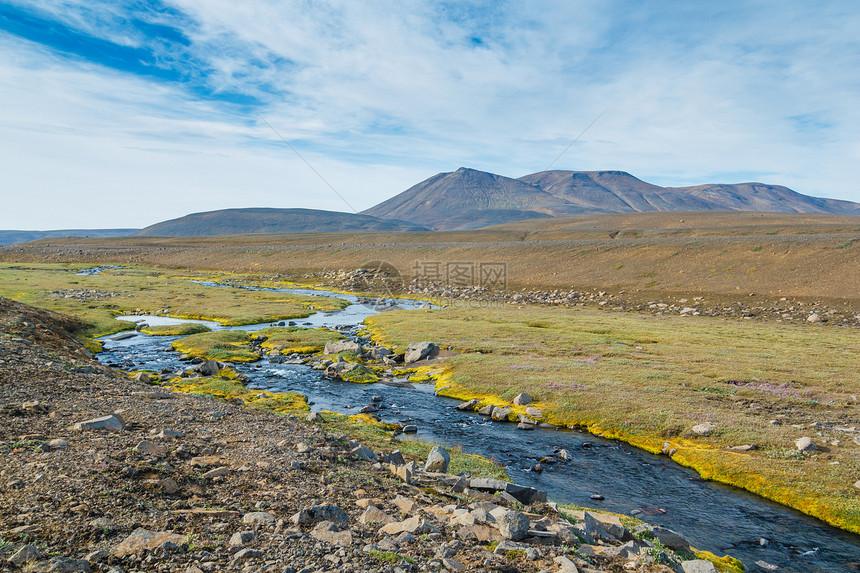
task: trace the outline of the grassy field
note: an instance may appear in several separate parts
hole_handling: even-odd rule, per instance
[[[187,336],[200,333],[208,332],[212,329],[205,325],[197,323],[181,323],[183,324],[171,325],[148,326],[140,330],[146,334],[156,336]]]
[[[229,325],[250,324],[305,317],[318,310],[325,311],[340,309],[348,303],[336,298],[303,296],[266,291],[253,291],[228,288],[214,288],[197,284],[192,280],[218,280],[224,274],[187,272],[179,276],[174,273],[150,269],[136,268],[108,269],[96,275],[77,275],[78,271],[89,266],[77,264],[7,264],[0,264],[0,295],[34,306],[76,316],[93,325],[83,335],[94,337],[133,328],[133,323],[115,320],[118,315],[140,312],[183,318],[213,320]]]
[[[163,268],[213,270],[237,273],[276,273],[294,276],[359,267],[371,261],[386,261],[398,269],[402,277],[413,278],[415,262],[505,262],[508,289],[563,289],[625,291],[647,297],[660,295],[746,297],[753,293],[760,297],[797,297],[860,301],[860,217],[770,213],[713,213],[646,213],[576,217],[514,223],[497,228],[464,232],[410,233],[315,233],[175,238],[55,239],[0,249],[0,261],[74,262],[145,264]]]
[[[653,452],[660,452],[665,442],[678,451],[672,459],[698,470],[704,477],[739,486],[855,532],[860,532],[860,497],[854,483],[860,475],[860,444],[852,442],[852,434],[826,429],[831,425],[855,425],[859,415],[857,358],[860,347],[856,330],[765,324],[700,317],[657,317],[626,313],[505,306],[491,309],[449,309],[382,313],[367,320],[376,341],[402,349],[419,336],[459,351],[437,382],[441,394],[463,399],[477,398],[506,407],[519,391],[533,395],[548,421],[561,425],[583,427],[598,434],[623,440]],[[814,454],[799,454],[793,442],[801,436],[812,436],[823,450]],[[710,437],[697,437],[691,427],[707,422],[714,426]],[[727,447],[754,444],[756,452],[729,451]]]
[[[239,330],[221,330],[212,332],[207,332],[191,335],[172,342],[171,346],[176,350],[191,357],[228,362],[252,362],[260,359],[260,355],[254,352],[250,347],[251,335],[247,332]]]

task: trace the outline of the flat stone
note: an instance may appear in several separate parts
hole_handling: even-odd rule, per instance
[[[253,525],[273,525],[276,521],[276,517],[270,513],[264,512],[249,512],[244,515],[242,521],[243,523]]]
[[[379,529],[380,534],[396,535],[403,532],[406,532],[414,534],[419,533],[423,533],[426,524],[420,516],[414,516],[403,521],[388,523]]]
[[[507,421],[512,409],[506,408],[500,408],[498,407],[493,409],[491,416],[492,419],[498,421]]]
[[[469,487],[472,489],[495,491],[505,490],[508,484],[508,482],[490,478],[472,478],[469,482]]]
[[[17,567],[23,568],[26,564],[35,562],[37,560],[42,556],[42,552],[36,546],[30,545],[24,545],[13,554],[8,560],[9,563]]]
[[[372,450],[363,445],[359,445],[351,450],[350,453],[351,456],[358,459],[368,461],[375,462],[377,461],[377,457],[376,453]]]
[[[264,557],[264,553],[259,550],[251,548],[246,548],[236,552],[233,556],[232,561],[235,565],[246,561],[257,559],[261,559]]]
[[[311,536],[320,541],[334,545],[344,547],[352,545],[353,541],[352,535],[350,530],[330,521],[322,521],[317,524],[311,532]]]
[[[517,426],[517,429],[521,430],[528,431],[534,430],[536,426],[533,424],[524,422],[520,422]]]
[[[182,438],[186,435],[181,431],[166,429],[162,429],[156,436],[157,438],[162,439],[177,439]]]
[[[411,514],[415,512],[417,508],[417,504],[411,499],[404,497],[400,495],[397,495],[393,502],[403,514]]]
[[[451,571],[455,571],[457,572],[465,570],[465,567],[458,561],[452,558],[443,558],[442,563],[445,568]]]
[[[744,452],[756,450],[758,446],[750,444],[744,444],[746,445],[742,445],[734,446],[730,447],[731,450],[736,451]]]
[[[359,522],[366,525],[371,524],[385,525],[396,522],[396,519],[386,513],[373,505],[369,505],[359,518]]]
[[[525,414],[528,416],[535,419],[543,418],[543,411],[540,409],[533,406],[526,407]]]
[[[584,514],[585,528],[588,533],[618,540],[623,540],[631,535],[616,516],[586,511]]]
[[[76,430],[98,430],[119,431],[124,429],[124,424],[114,415],[108,415],[76,423],[74,426]]]
[[[55,449],[63,449],[69,446],[69,440],[61,439],[56,439],[48,440],[47,444],[50,448]]]
[[[154,550],[166,543],[172,543],[178,545],[186,542],[187,536],[166,532],[160,532],[147,530],[143,528],[139,528],[134,530],[131,534],[119,543],[113,550],[113,555],[121,558],[133,554],[137,554],[147,550]]]
[[[713,426],[710,422],[706,422],[692,427],[691,431],[698,436],[705,437],[710,436],[713,430]]]
[[[45,573],[65,573],[86,572],[90,571],[91,566],[90,562],[84,559],[78,559],[58,556],[50,559],[47,563],[43,564]]]
[[[579,571],[575,564],[568,558],[564,556],[559,556],[554,558],[554,562],[559,565],[558,573],[579,573]]]
[[[496,525],[501,535],[507,539],[518,541],[524,539],[527,535],[530,523],[529,519],[523,514],[517,511],[509,510],[497,518]]]
[[[256,537],[255,532],[251,531],[241,531],[233,534],[229,541],[229,546],[234,547],[243,546],[253,541]]]
[[[681,563],[681,569],[683,573],[719,573],[712,562],[700,559],[695,560],[685,561]]]
[[[158,457],[163,456],[167,453],[167,449],[164,445],[149,441],[150,440],[143,440],[136,445],[134,449],[137,452],[143,455],[154,456]]]
[[[229,474],[231,470],[225,466],[220,466],[222,467],[215,468],[204,473],[201,477],[204,479],[211,479]]]

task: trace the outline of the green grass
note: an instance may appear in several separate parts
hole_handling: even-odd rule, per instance
[[[328,329],[322,328],[278,327],[273,327],[260,330],[255,334],[266,336],[267,340],[261,345],[266,348],[274,348],[284,346],[280,351],[285,354],[294,353],[307,354],[321,352],[327,342],[345,339],[344,335]]]
[[[301,394],[292,392],[276,393],[246,388],[241,382],[236,379],[236,372],[230,369],[222,369],[216,377],[182,378],[178,377],[162,383],[161,385],[178,392],[210,395],[225,399],[241,399],[249,407],[286,414],[310,410],[306,398]]]
[[[390,551],[384,551],[372,549],[367,554],[374,560],[387,563],[396,564],[403,562],[414,564],[415,560],[414,558]]]
[[[828,454],[792,459],[782,453],[793,448],[795,439],[811,431],[791,427],[824,420],[850,425],[860,412],[850,397],[859,393],[856,372],[857,341],[854,329],[823,329],[805,325],[786,325],[697,317],[687,318],[604,312],[595,310],[508,306],[490,309],[443,309],[426,312],[400,311],[378,314],[367,321],[376,341],[401,349],[415,339],[414,333],[460,352],[436,382],[441,394],[463,399],[478,398],[497,405],[507,405],[521,391],[532,395],[548,421],[562,425],[582,427],[611,438],[618,438],[653,452],[659,452],[664,440],[679,450],[674,459],[699,471],[703,476],[742,487],[860,533],[860,502],[853,484],[860,473],[860,448],[846,436]],[[717,430],[708,438],[693,437],[690,427],[709,420]],[[755,443],[760,451],[741,454],[724,450],[727,446]],[[768,422],[779,415],[785,422],[779,426]]]
[[[98,275],[78,275],[74,273],[91,266],[87,264],[0,263],[0,295],[23,303],[77,317],[91,325],[80,334],[92,338],[134,328],[130,322],[114,320],[116,316],[138,311],[181,318],[215,320],[227,325],[251,324],[306,317],[316,311],[330,311],[342,308],[349,303],[337,298],[304,296],[273,292],[203,286],[191,280],[225,280],[235,276],[228,273],[187,273],[181,276],[169,272],[143,268],[108,269]],[[253,284],[253,279],[245,277],[241,279],[242,284]]]
[[[208,326],[197,323],[181,323],[183,324],[171,325],[149,326],[142,329],[141,332],[149,335],[162,336],[185,336],[207,332],[211,330]]]
[[[248,332],[237,330],[222,330],[218,331],[199,333],[172,342],[171,346],[176,350],[190,356],[208,360],[213,360],[231,362],[252,362],[257,360],[261,357],[249,347],[251,336]]]

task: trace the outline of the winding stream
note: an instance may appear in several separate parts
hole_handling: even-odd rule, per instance
[[[779,566],[779,571],[827,573],[860,571],[860,537],[831,527],[815,519],[743,491],[697,478],[697,474],[668,460],[618,442],[605,440],[579,431],[538,429],[527,432],[517,430],[514,424],[493,423],[475,413],[456,411],[457,400],[433,396],[433,385],[414,384],[412,388],[382,384],[359,385],[334,381],[305,365],[269,363],[265,357],[257,363],[236,365],[236,369],[252,378],[249,387],[277,391],[302,392],[313,405],[312,409],[352,413],[371,402],[373,395],[383,397],[383,408],[377,413],[383,420],[418,424],[419,432],[409,438],[462,446],[463,450],[490,458],[504,465],[513,481],[547,491],[552,500],[627,514],[679,531],[695,546],[719,555],[730,554],[744,561],[748,571],[766,571],[754,563],[760,561]],[[176,337],[157,337],[140,334],[118,342],[105,337],[105,351],[97,356],[101,362],[121,369],[180,370],[188,367],[169,346]],[[348,300],[351,304],[342,310],[294,320],[299,326],[326,326],[344,331],[355,330],[365,318],[388,308],[375,308],[350,295],[303,289],[277,289],[281,292],[315,296],[333,296]],[[536,461],[560,448],[568,450],[571,458],[565,463],[545,466],[541,475],[528,470]],[[134,321],[145,319],[149,324],[173,324],[183,322],[201,322],[215,329],[225,328],[217,323],[153,317],[130,316],[123,319]],[[228,328],[252,331],[271,326],[267,323]],[[397,301],[399,308],[419,305],[414,301]],[[605,501],[592,501],[591,494],[604,495]]]

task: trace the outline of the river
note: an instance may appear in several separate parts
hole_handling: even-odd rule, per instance
[[[806,573],[834,573],[860,570],[860,537],[739,489],[699,479],[695,472],[679,466],[665,457],[653,455],[619,442],[606,440],[579,431],[539,429],[527,432],[516,429],[514,424],[491,422],[475,413],[456,410],[457,400],[433,396],[434,388],[428,384],[413,384],[411,388],[384,384],[357,385],[332,380],[306,365],[274,364],[264,358],[257,363],[236,365],[237,370],[251,377],[250,387],[275,391],[294,391],[306,395],[313,409],[352,413],[371,402],[373,395],[383,397],[382,408],[378,414],[383,420],[417,424],[419,432],[402,439],[417,439],[461,446],[464,451],[484,456],[503,464],[514,482],[544,490],[552,500],[628,514],[681,532],[696,547],[720,555],[729,554],[742,560],[749,571],[766,571],[754,563],[758,560],[781,567],[779,571]],[[97,355],[101,362],[120,369],[178,370],[188,367],[169,346],[176,337],[158,337],[141,334],[118,342],[105,337],[104,352]],[[300,326],[337,328],[342,331],[355,331],[365,318],[393,307],[377,307],[350,295],[303,289],[278,289],[284,292],[315,296],[336,296],[352,303],[342,310],[294,320]],[[536,461],[564,447],[570,454],[568,462],[545,466],[541,474],[529,471]],[[214,322],[133,316],[120,318],[133,321],[145,320],[151,325],[199,321],[215,329],[226,328]],[[251,331],[269,327],[270,323],[227,328]],[[394,308],[415,307],[420,302],[400,300]],[[591,500],[592,494],[603,495],[604,501]]]

